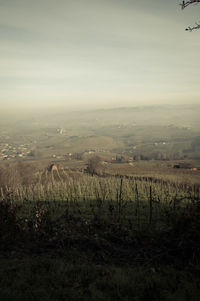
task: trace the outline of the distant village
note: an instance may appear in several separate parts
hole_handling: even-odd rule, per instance
[[[15,146],[8,143],[2,143],[4,144],[0,144],[0,160],[9,160],[13,159],[22,158],[29,156],[31,153],[31,145],[27,144],[23,144],[16,146],[15,144]]]

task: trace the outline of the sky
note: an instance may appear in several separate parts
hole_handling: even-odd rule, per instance
[[[187,26],[194,26],[200,19],[200,5],[191,5],[182,11],[178,1],[174,0],[137,0],[11,0],[0,0],[0,107],[52,107],[57,106],[71,108],[102,108],[124,106],[163,104],[175,104],[200,103],[200,30],[190,32],[184,31]]]

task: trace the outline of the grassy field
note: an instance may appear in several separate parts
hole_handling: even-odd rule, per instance
[[[0,276],[0,300],[133,300],[199,300],[200,284],[200,233],[200,188],[197,181],[198,174],[190,174],[191,183],[185,183],[185,173],[180,171],[169,181],[170,172],[167,174],[158,169],[153,180],[146,167],[141,174],[133,178],[134,172],[122,176],[123,167],[117,176],[109,175],[104,177],[92,176],[76,171],[65,170],[61,168],[56,172],[40,172],[36,178],[32,177],[32,183],[23,182],[23,175],[17,185],[14,178],[10,185],[1,185],[0,202],[0,247],[1,251]],[[19,173],[15,175],[19,180]]]

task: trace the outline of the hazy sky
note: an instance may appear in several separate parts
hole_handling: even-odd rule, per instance
[[[184,30],[188,25],[194,26],[200,19],[200,5],[190,6],[181,12],[179,1],[171,0],[65,0],[0,0],[0,107],[7,105],[18,106],[38,106],[66,105],[70,107],[105,107],[159,103],[200,103],[200,29],[191,33]]]

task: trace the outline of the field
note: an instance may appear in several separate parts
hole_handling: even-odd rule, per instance
[[[178,171],[174,178],[169,181],[170,172],[165,179],[165,171],[155,167],[153,179],[147,172],[148,168],[143,166],[143,173],[134,177],[133,172],[128,177],[127,166],[122,164],[121,170],[115,166],[116,175],[93,176],[77,171],[66,171],[61,168],[56,171],[37,173],[40,180],[33,178],[33,182],[24,184],[21,177],[21,183],[2,186],[1,191],[1,292],[1,300],[64,300],[70,296],[70,300],[174,300],[178,298],[182,300],[199,300],[199,247],[200,187],[197,183],[198,174],[190,174],[191,183],[185,182],[188,171],[182,172]],[[121,175],[126,167],[126,176]]]
[[[80,157],[85,157],[92,153],[99,153],[102,157],[106,156],[112,158],[120,155],[133,157],[135,161],[155,160],[160,161],[165,160],[169,161],[178,160],[199,160],[200,141],[199,138],[200,133],[199,122],[199,105],[187,106],[162,106],[121,108],[117,109],[76,112],[58,112],[55,110],[30,112],[25,115],[20,114],[13,117],[3,112],[1,113],[0,130],[0,161],[33,160],[52,160],[57,161],[61,160],[65,161],[74,158]]]
[[[139,301],[160,300],[200,300],[200,147],[199,141],[200,133],[197,112],[199,108],[184,107],[177,111],[170,107],[150,107],[146,108],[118,109],[113,110],[66,114],[57,112],[26,117],[16,124],[14,119],[7,121],[1,119],[0,146],[1,156],[0,167],[0,300],[75,300],[135,300]]]

